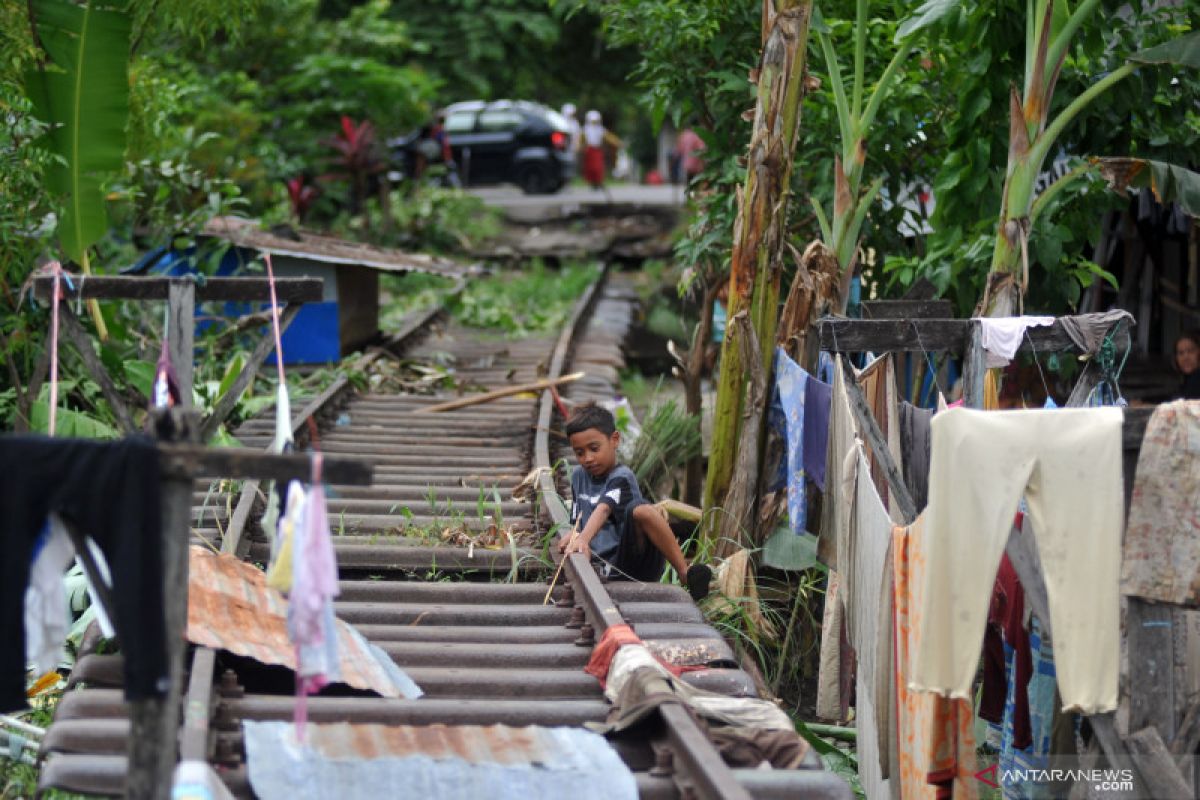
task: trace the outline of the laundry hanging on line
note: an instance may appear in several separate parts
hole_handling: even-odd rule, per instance
[[[1158,406],[1148,422],[1137,464],[1125,539],[1121,581],[1121,593],[1153,601],[1193,607],[1200,606],[1200,401],[1178,401]]]
[[[74,557],[75,550],[64,523],[56,513],[51,513],[34,546],[34,555],[30,571],[29,584],[24,596],[24,626],[26,641],[26,661],[34,666],[39,676],[56,668],[63,655],[63,644],[67,636],[69,609],[63,585],[63,573]]]
[[[113,442],[18,436],[0,438],[0,509],[0,630],[9,646],[0,649],[0,711],[25,707],[25,638],[23,610],[34,544],[51,512],[57,513],[64,522],[95,541],[109,563],[113,580],[113,621],[125,660],[125,693],[130,700],[162,695],[168,687],[163,607],[159,452],[150,440],[139,436]]]
[[[985,351],[985,366],[990,369],[1007,366],[1016,354],[1028,328],[1049,326],[1055,324],[1056,318],[1052,316],[1020,316],[1016,317],[988,317],[976,318],[971,321],[981,325],[981,344]]]
[[[1119,648],[1118,587],[1123,499],[1121,475],[1121,410],[1113,408],[1044,410],[980,411],[959,408],[936,415],[933,421],[929,503],[924,515],[928,539],[926,581],[921,593],[925,633],[912,656],[912,688],[968,699],[983,638],[992,583],[1011,529],[1012,516],[1024,492],[1050,596],[1050,622],[1055,634],[1061,696],[1068,709],[1097,714],[1116,709]]]

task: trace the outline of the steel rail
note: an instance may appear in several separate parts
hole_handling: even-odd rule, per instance
[[[666,745],[673,755],[673,778],[682,797],[696,796],[704,800],[747,800],[751,797],[694,720],[680,704],[663,704],[659,712],[667,732]],[[565,557],[564,571],[573,589],[574,599],[582,608],[588,623],[600,637],[611,627],[628,623],[584,554],[574,553]],[[565,504],[550,500],[558,497],[550,455],[549,434],[555,410],[554,393],[547,389],[541,395],[534,449],[534,467],[539,470],[539,485],[543,506],[558,529],[560,538],[566,539],[571,524]],[[560,335],[552,356],[547,377],[553,379],[563,374],[577,336],[594,305],[607,277],[608,264],[601,276],[580,298]]]

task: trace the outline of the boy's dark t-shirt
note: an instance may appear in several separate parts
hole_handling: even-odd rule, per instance
[[[612,512],[590,543],[590,552],[608,562],[613,561],[617,553],[619,543],[626,526],[625,516],[632,502],[643,499],[637,481],[631,469],[619,463],[603,477],[594,478],[581,466],[576,466],[572,474],[571,485],[573,499],[572,522],[577,525],[577,529],[581,534],[592,514],[600,504],[609,505]]]

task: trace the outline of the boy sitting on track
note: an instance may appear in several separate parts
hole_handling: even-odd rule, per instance
[[[672,530],[661,512],[643,498],[633,471],[628,467],[617,463],[617,449],[620,439],[612,413],[592,403],[587,403],[575,408],[566,424],[566,432],[578,462],[571,479],[573,533],[559,545],[560,552],[578,552],[599,558],[611,578],[655,582],[662,576],[665,559],[685,582],[690,595],[697,601],[708,595],[712,572],[706,565],[689,565]]]

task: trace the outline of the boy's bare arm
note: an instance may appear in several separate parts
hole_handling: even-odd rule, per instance
[[[570,545],[569,549],[563,549],[566,553],[580,552],[586,556],[590,556],[589,546],[591,541],[603,526],[613,511],[609,504],[601,504],[591,514],[583,530]]]

